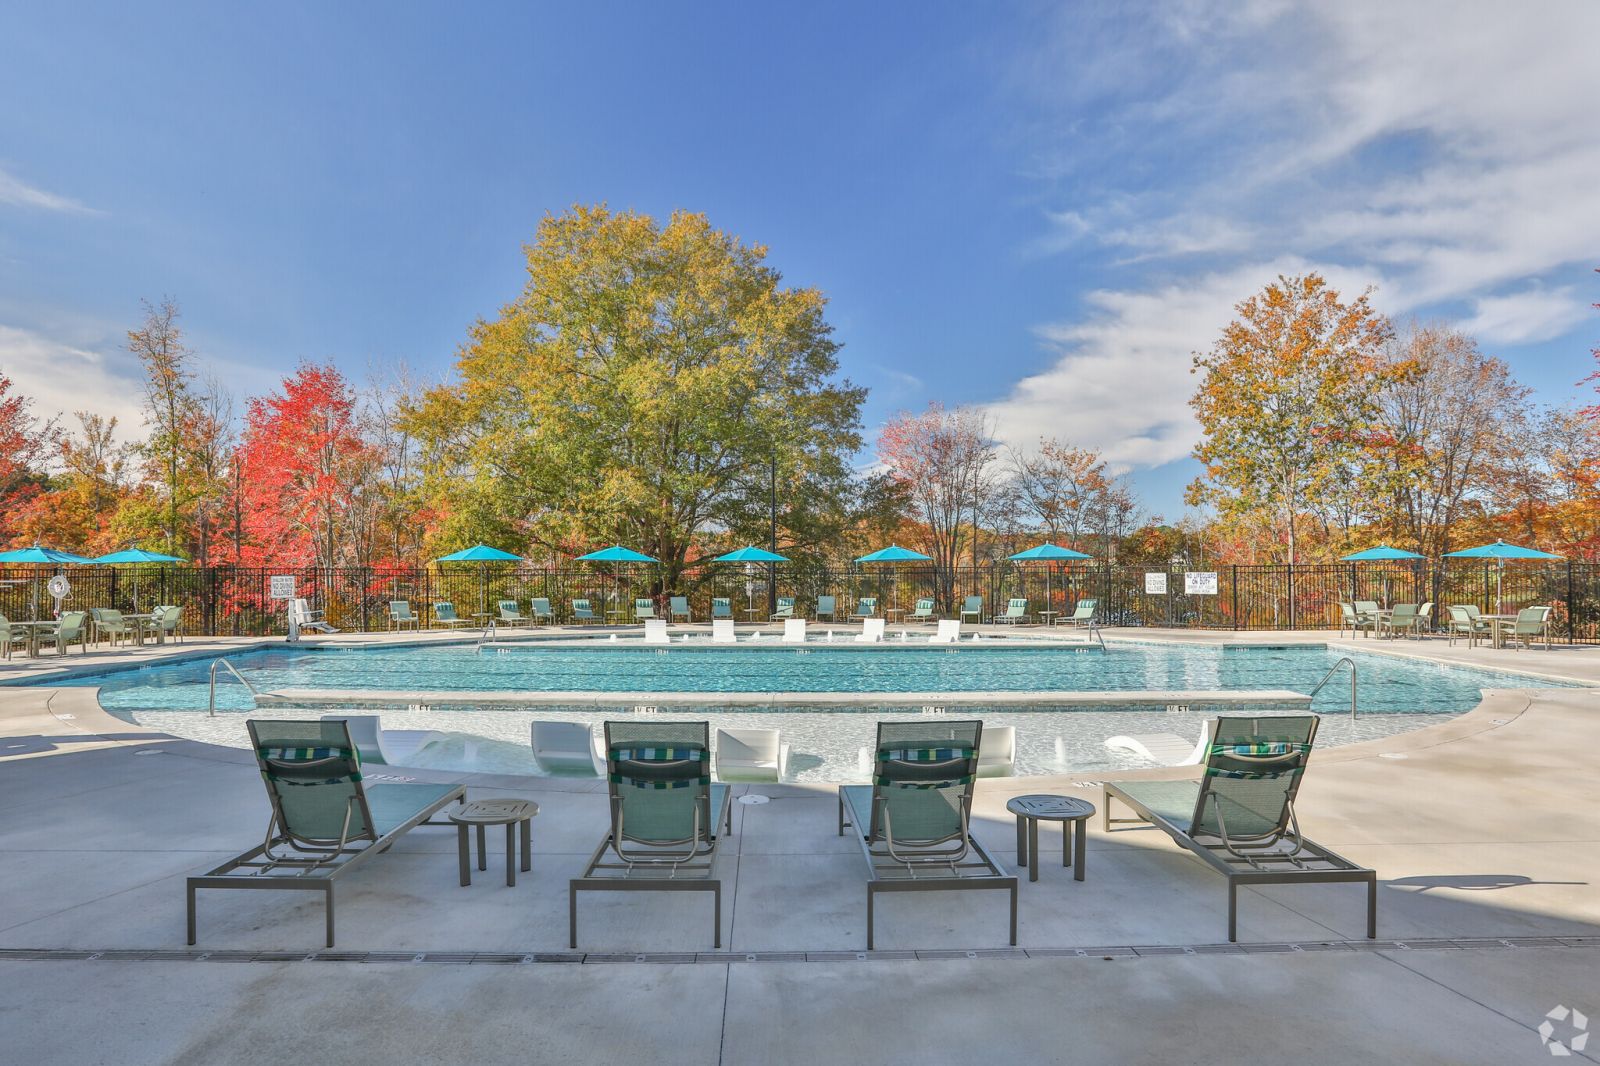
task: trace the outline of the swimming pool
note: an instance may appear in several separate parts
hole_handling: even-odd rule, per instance
[[[597,722],[632,710],[627,698],[658,692],[704,694],[660,713],[710,715],[715,725],[780,727],[797,754],[798,780],[849,780],[856,772],[855,754],[878,718],[918,713],[920,708],[888,705],[897,693],[947,694],[962,704],[947,710],[1019,729],[1019,773],[1104,769],[1139,765],[1137,758],[1107,752],[1102,740],[1117,733],[1162,732],[1197,735],[1203,713],[1151,700],[1137,706],[1052,702],[1043,694],[1281,690],[1306,694],[1342,656],[1356,660],[1360,674],[1358,718],[1348,718],[1349,685],[1336,681],[1321,692],[1312,707],[1326,716],[1319,744],[1330,745],[1391,735],[1476,707],[1485,688],[1571,688],[1571,683],[1325,646],[1232,646],[1114,642],[1107,648],[1000,640],[951,647],[908,644],[808,646],[677,644],[662,649],[633,641],[531,642],[506,649],[463,645],[350,648],[280,647],[228,657],[264,693],[312,689],[364,699],[378,693],[396,694],[381,710],[387,728],[432,728],[451,734],[417,762],[438,767],[533,773],[527,742],[529,720],[536,718]],[[243,746],[243,713],[288,718],[337,707],[337,701],[309,696],[300,708],[257,708],[244,686],[219,682],[217,718],[207,718],[209,658],[64,679],[57,686],[99,686],[102,707],[139,724],[184,736]],[[490,707],[494,694],[550,693],[546,707]],[[1039,700],[965,697],[959,693],[1041,693]],[[619,693],[619,702],[606,706],[604,693]]]

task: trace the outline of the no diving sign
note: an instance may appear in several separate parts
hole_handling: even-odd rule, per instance
[[[296,578],[292,575],[274,575],[269,578],[270,586],[270,598],[274,600],[287,600],[295,598]]]

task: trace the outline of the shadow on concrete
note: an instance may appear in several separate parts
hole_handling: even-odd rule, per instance
[[[1458,875],[1417,876],[1397,878],[1383,882],[1388,887],[1401,889],[1414,888],[1419,894],[1431,889],[1444,888],[1465,891],[1486,891],[1537,885],[1588,885],[1587,881],[1561,881],[1539,880],[1516,874],[1466,874]]]

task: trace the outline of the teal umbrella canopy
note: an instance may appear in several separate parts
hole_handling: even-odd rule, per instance
[[[34,545],[30,547],[0,552],[0,562],[7,563],[47,565],[52,564],[90,564],[92,559],[71,553]]]
[[[1054,561],[1077,560],[1093,560],[1090,555],[1050,543],[1044,543],[1012,555],[1008,559],[1015,561]]]
[[[643,553],[618,545],[599,550],[577,557],[578,561],[599,562],[616,562],[659,563],[658,559]]]
[[[1362,561],[1381,561],[1412,560],[1426,558],[1422,554],[1383,545],[1350,554],[1341,558],[1341,561],[1357,562]]]
[[[1531,548],[1505,543],[1502,539],[1490,544],[1486,544],[1444,554],[1450,557],[1476,558],[1506,560],[1504,559],[1538,559],[1551,560],[1564,558],[1558,555]]]
[[[927,555],[897,546],[893,545],[856,559],[856,563],[931,561],[931,557]]]
[[[787,557],[755,546],[748,546],[719,556],[711,561],[716,562],[756,563],[763,562],[785,562],[790,561]]]
[[[97,565],[132,564],[177,563],[187,561],[179,557],[135,548],[131,548],[94,558],[90,561]]]
[[[520,556],[495,548],[481,544],[438,558],[435,562],[487,562],[520,561]]]

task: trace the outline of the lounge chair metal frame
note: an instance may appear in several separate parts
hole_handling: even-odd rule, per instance
[[[968,779],[959,802],[959,830],[940,839],[918,840],[904,848],[896,846],[886,800],[878,785],[841,785],[838,795],[838,834],[843,836],[847,827],[852,828],[868,868],[866,939],[869,952],[875,945],[875,899],[879,893],[952,891],[957,890],[1000,890],[1009,892],[1009,944],[1017,944],[1018,906],[1018,877],[1009,873],[969,831],[973,785]],[[849,792],[872,791],[870,825],[860,825]],[[978,743],[974,744],[969,777],[975,780]],[[981,723],[954,722],[941,724],[951,726],[978,725],[976,740],[981,741]],[[883,751],[882,725],[910,725],[918,723],[880,723],[879,752]],[[875,765],[875,778],[885,764]]]
[[[264,842],[204,873],[186,879],[187,943],[194,946],[197,938],[197,890],[206,889],[288,890],[321,892],[324,896],[326,947],[333,948],[335,941],[335,882],[340,876],[363,865],[372,856],[386,852],[407,831],[425,825],[456,829],[455,823],[433,821],[432,816],[452,803],[465,803],[465,786],[455,786],[424,806],[411,817],[379,836],[371,832],[373,821],[364,786],[359,784],[346,812],[344,830],[337,841],[328,843],[298,839],[285,828],[279,801],[269,785],[272,810]],[[349,830],[352,817],[358,813],[369,832],[352,840]]]
[[[1211,789],[1212,776],[1201,776],[1189,830],[1163,816],[1115,782],[1103,782],[1102,827],[1108,833],[1114,825],[1148,825],[1161,829],[1174,841],[1226,878],[1228,890],[1228,942],[1237,941],[1237,894],[1240,886],[1250,887],[1273,884],[1364,883],[1367,887],[1367,939],[1376,938],[1377,873],[1303,837],[1293,805],[1302,775],[1296,774],[1286,790],[1284,821],[1274,830],[1253,836],[1228,834],[1223,799]],[[1265,771],[1300,756],[1254,756],[1250,759]],[[1191,827],[1203,824],[1208,804],[1216,819],[1218,831],[1194,834]],[[1110,802],[1114,797],[1137,814],[1136,818],[1113,818]],[[1227,728],[1220,718],[1215,736],[1225,736]],[[1309,733],[1314,740],[1315,721]]]
[[[721,836],[716,831],[720,827],[732,835],[732,792],[726,784],[705,784],[710,831],[704,828],[699,804],[693,815],[693,834],[685,839],[642,844],[643,850],[633,850],[627,843],[622,800],[614,792],[610,797],[610,826],[585,867],[583,874],[569,881],[569,945],[577,949],[578,894],[583,891],[706,891],[713,895],[714,947],[721,948],[722,880],[711,876]],[[610,735],[612,723],[605,723],[607,776],[616,774],[611,762],[614,741]],[[658,723],[663,727],[691,724],[705,728],[704,753],[709,768],[710,738],[708,723]],[[620,861],[605,861],[608,850]],[[642,738],[632,743],[650,743]]]

